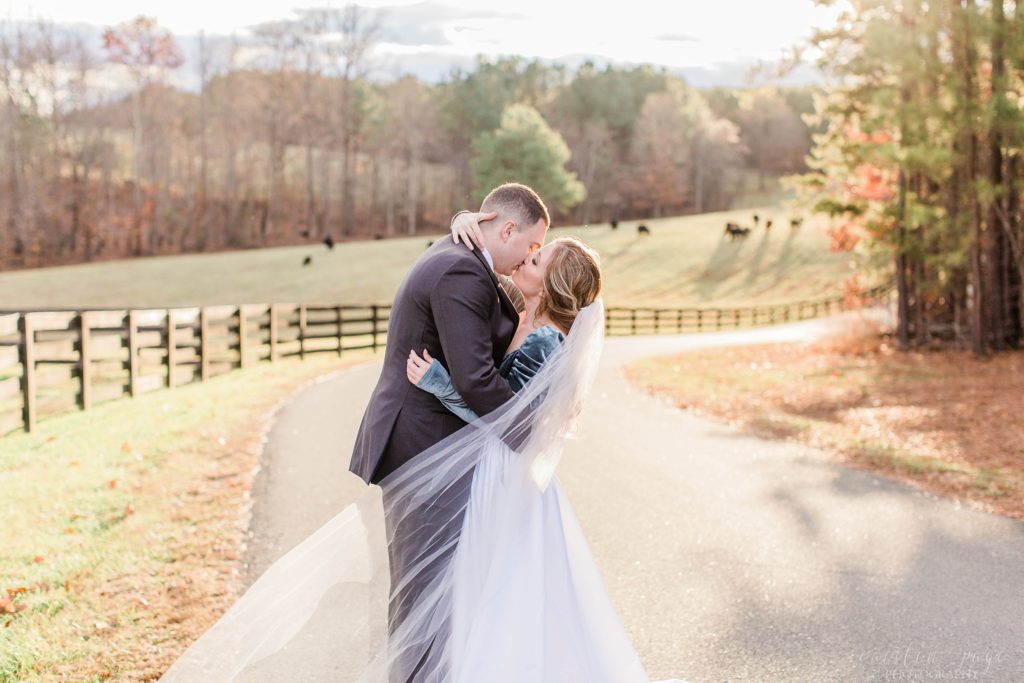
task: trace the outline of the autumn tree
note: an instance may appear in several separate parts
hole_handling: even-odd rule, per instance
[[[781,94],[776,89],[769,88],[740,94],[737,114],[740,136],[749,156],[750,165],[757,173],[759,190],[764,190],[764,180],[767,175],[775,176],[804,170],[803,160],[810,148],[810,140],[806,126]]]
[[[827,128],[816,137],[809,164],[814,171],[797,179],[810,207],[831,217],[836,248],[855,250],[863,255],[862,267],[879,277],[894,276],[898,293],[898,340],[901,348],[927,344],[935,337],[945,338],[980,355],[1021,344],[1021,281],[1022,269],[1019,161],[1024,125],[1020,109],[1009,104],[1007,94],[1022,87],[1019,38],[1024,12],[1016,2],[1012,21],[1004,13],[1004,4],[954,0],[932,4],[917,0],[893,4],[855,0],[834,26],[817,31],[811,40],[823,50],[819,63],[832,77],[826,92],[818,101],[814,123]]]
[[[159,26],[154,18],[140,15],[133,20],[108,29],[103,33],[103,44],[109,61],[123,66],[130,72],[136,82],[132,95],[132,156],[134,249],[136,254],[141,254],[143,249],[142,230],[142,155],[145,139],[144,98],[150,85],[155,82],[163,82],[168,71],[178,68],[182,64],[183,58],[180,50],[169,31]]]
[[[381,16],[355,4],[348,4],[341,8],[328,8],[312,11],[307,15],[318,24],[324,37],[321,46],[324,57],[325,72],[334,78],[337,86],[335,106],[330,107],[336,118],[329,122],[341,154],[340,198],[341,206],[341,233],[345,235],[353,233],[355,226],[355,164],[369,112],[366,88],[358,82],[367,76],[371,67],[371,50],[380,38]]]

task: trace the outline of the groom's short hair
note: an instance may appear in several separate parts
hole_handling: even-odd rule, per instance
[[[518,183],[505,183],[491,190],[484,199],[481,208],[481,212],[496,212],[501,217],[510,218],[516,222],[518,231],[532,226],[542,219],[550,227],[550,217],[547,209],[540,197],[531,187]]]

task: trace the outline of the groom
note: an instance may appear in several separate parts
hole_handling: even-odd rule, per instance
[[[539,196],[526,185],[508,183],[493,189],[483,201],[478,219],[493,213],[495,217],[479,221],[485,247],[480,251],[454,242],[451,235],[434,243],[413,265],[398,289],[392,305],[382,372],[363,415],[349,469],[368,483],[377,484],[408,461],[465,426],[463,421],[445,408],[438,398],[408,382],[406,366],[409,351],[425,349],[448,369],[454,387],[476,414],[483,416],[501,406],[515,395],[497,369],[519,324],[519,314],[495,275],[510,275],[543,245],[551,218]],[[404,532],[388,524],[392,595],[389,605],[389,632],[394,632],[432,576],[430,569],[420,571],[415,583],[394,591],[409,568],[433,552],[413,531]],[[407,527],[429,528],[433,518],[459,525],[472,471],[441,500],[433,501],[430,509],[416,511],[417,519]],[[404,663],[388,672],[391,683],[414,681],[427,653],[412,667]],[[445,559],[437,556],[431,567]]]
[[[484,250],[470,249],[449,237],[436,241],[410,269],[396,293],[391,310],[382,372],[365,411],[355,443],[349,470],[371,483],[378,483],[405,462],[466,425],[446,409],[435,396],[410,384],[405,367],[410,350],[427,350],[449,370],[453,386],[477,415],[487,414],[514,396],[498,367],[519,323],[519,314],[499,284],[496,274],[509,275],[543,245],[550,220],[546,207],[532,188],[512,182],[494,188],[482,202],[481,214],[496,213],[496,218],[480,221]]]

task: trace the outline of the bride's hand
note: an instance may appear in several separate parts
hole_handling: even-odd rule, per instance
[[[496,212],[468,212],[457,215],[452,223],[451,228],[453,240],[456,244],[463,242],[472,250],[474,245],[479,248],[483,249],[483,236],[479,225],[479,221],[491,220],[497,216]]]
[[[433,360],[428,351],[424,348],[423,357],[418,356],[414,350],[410,351],[407,363],[407,374],[409,381],[415,385],[423,377]]]

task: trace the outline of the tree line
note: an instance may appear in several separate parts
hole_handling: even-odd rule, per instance
[[[810,42],[822,49],[819,64],[830,76],[831,85],[817,98],[815,118],[826,130],[815,134],[809,173],[793,178],[812,208],[835,218],[835,247],[863,252],[869,270],[895,274],[898,291],[898,343],[904,349],[928,344],[936,338],[949,340],[980,355],[1020,346],[1022,338],[1022,281],[1024,277],[1024,219],[1021,208],[1024,132],[1024,3],[1018,1],[926,0],[850,0],[835,26],[817,31]],[[832,0],[817,0],[817,4],[832,5]]]
[[[536,186],[559,222],[584,223],[726,209],[749,181],[803,171],[813,131],[803,120],[814,104],[810,89],[696,90],[669,73],[646,66],[600,68],[589,62],[576,69],[521,58],[479,59],[471,70],[454,70],[441,83],[423,83],[408,75],[388,82],[372,78],[380,26],[371,12],[352,5],[343,8],[299,11],[292,18],[258,25],[246,37],[198,37],[198,57],[186,65],[177,39],[150,18],[140,17],[107,29],[98,47],[74,32],[47,22],[0,25],[0,269],[126,257],[293,244],[308,240],[385,237],[443,230],[455,209],[475,206],[493,184],[513,179]],[[198,87],[177,87],[187,69]]]

